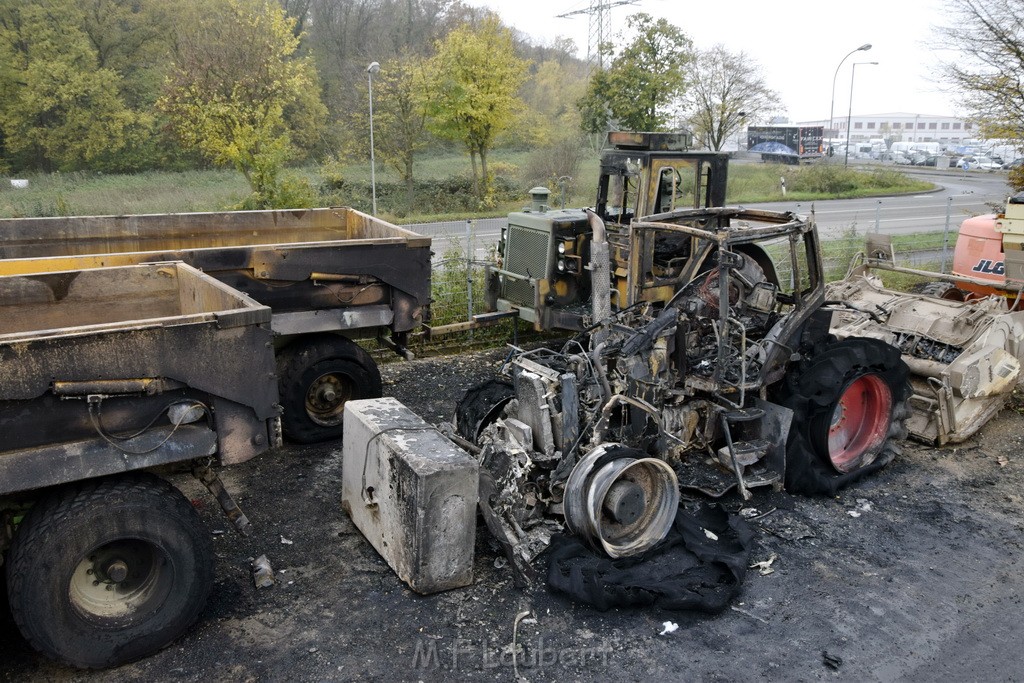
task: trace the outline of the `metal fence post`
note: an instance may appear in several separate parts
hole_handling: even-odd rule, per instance
[[[473,241],[473,219],[467,219],[466,224],[466,274],[467,296],[467,322],[473,319],[473,280],[472,265],[474,256]],[[472,330],[469,335],[472,336]]]
[[[947,256],[949,235],[951,220],[951,208],[953,197],[949,196],[947,200],[946,214],[943,235],[943,245],[940,272],[946,273]]]

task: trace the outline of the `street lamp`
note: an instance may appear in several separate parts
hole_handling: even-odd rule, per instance
[[[371,170],[372,213],[376,217],[377,210],[377,206],[375,184],[375,163],[374,140],[373,115],[373,106],[372,89],[373,75],[377,73],[380,69],[380,64],[375,61],[370,63],[366,69],[368,76],[369,110],[370,134]]]
[[[836,69],[833,81],[832,92],[832,96],[830,109],[829,126],[829,135],[831,140],[834,128],[833,122],[834,114],[834,107],[836,80],[840,69],[845,60],[858,51],[865,51],[870,50],[873,46],[869,43],[867,43],[853,50],[843,57]]]
[[[878,62],[858,62],[852,64],[851,71],[851,80],[850,97],[847,122],[846,137],[846,146],[844,162],[844,167],[848,165],[849,148],[851,129],[852,107],[853,90],[855,74],[855,69],[857,65],[878,65]]]

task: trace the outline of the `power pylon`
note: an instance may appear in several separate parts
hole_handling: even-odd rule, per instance
[[[559,18],[566,18],[586,14],[589,18],[589,31],[587,51],[587,62],[592,67],[603,68],[603,57],[600,46],[605,42],[606,32],[606,24],[609,9],[616,6],[636,4],[636,0],[591,0],[588,8],[571,11],[557,16]]]

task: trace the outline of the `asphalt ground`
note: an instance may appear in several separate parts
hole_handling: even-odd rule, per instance
[[[719,615],[641,610],[596,611],[551,593],[542,582],[520,591],[479,526],[473,586],[423,598],[408,590],[347,519],[340,506],[341,443],[282,448],[222,473],[256,528],[249,539],[236,535],[203,489],[186,475],[173,478],[199,508],[215,539],[217,583],[205,612],[186,636],[145,660],[110,671],[80,673],[53,663],[32,651],[6,617],[0,623],[0,679],[15,681],[325,681],[471,681],[740,680],[1021,680],[1024,667],[1022,640],[1024,425],[1017,400],[967,443],[942,449],[909,444],[891,467],[833,498],[805,498],[760,491],[746,507],[756,508],[754,562],[771,561],[764,571],[750,570],[740,598]],[[460,394],[468,387],[492,375],[505,353],[500,350],[385,365],[385,394],[395,396],[432,423],[449,419]],[[266,553],[275,571],[276,585],[259,591],[252,583],[250,560]],[[679,629],[662,635],[667,620]],[[725,502],[739,511],[740,499]]]

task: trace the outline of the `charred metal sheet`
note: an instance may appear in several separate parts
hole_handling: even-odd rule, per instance
[[[289,281],[310,280],[314,273],[326,273],[371,276],[415,296],[422,301],[429,300],[429,275],[431,268],[429,249],[407,249],[401,238],[382,238],[371,243],[352,242],[333,245],[285,246],[252,251],[251,267],[256,278]]]
[[[216,451],[216,433],[204,425],[183,425],[175,429],[167,426],[154,428],[142,435],[120,443],[120,449],[98,437],[89,439],[9,452],[0,454],[0,495],[114,474],[213,455]]]
[[[268,430],[268,420],[258,416],[250,406],[216,397],[213,401],[213,415],[217,432],[218,453],[221,464],[228,465],[244,462],[274,446],[273,436]]]
[[[273,314],[271,326],[276,334],[288,335],[356,329],[389,325],[394,320],[394,314],[390,306],[364,306],[351,309],[327,309],[308,311],[277,313]]]
[[[160,376],[178,381],[196,389],[252,406],[263,420],[276,416],[277,387],[270,331],[255,326],[220,329],[213,323],[117,330],[97,334],[76,336],[72,334],[45,339],[4,343],[0,336],[0,373],[4,378],[0,391],[0,400],[32,400],[48,392],[52,381],[77,382]]]

